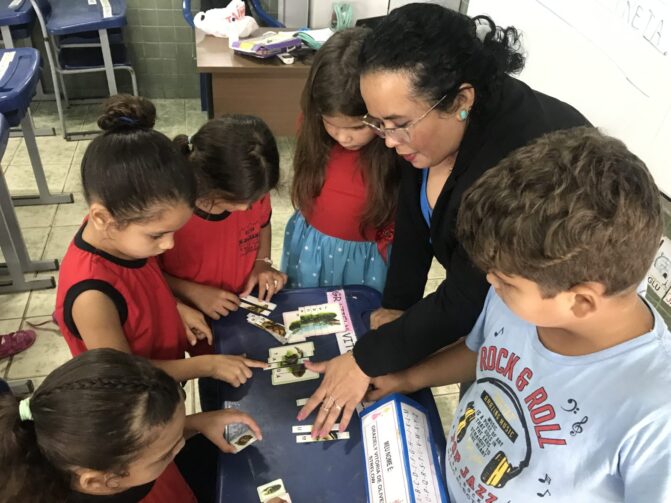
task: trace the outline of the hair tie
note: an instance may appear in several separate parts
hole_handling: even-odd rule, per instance
[[[22,421],[33,421],[32,413],[30,407],[30,397],[24,399],[19,402],[19,416]]]
[[[125,116],[121,116],[117,119],[121,122],[128,125],[134,126],[138,124],[138,123],[137,119],[130,117]]]

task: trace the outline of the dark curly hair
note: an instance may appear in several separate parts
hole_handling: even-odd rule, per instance
[[[182,388],[170,376],[141,357],[106,348],[90,350],[74,358],[52,372],[30,398],[31,420],[21,420],[18,400],[8,392],[0,395],[0,501],[34,502],[65,501],[70,490],[73,467],[79,467],[122,474],[129,463],[136,459],[141,449],[154,440],[153,427],[168,424],[184,398]]]
[[[548,298],[582,283],[595,282],[604,285],[606,295],[614,295],[631,290],[644,278],[652,262],[662,235],[662,215],[659,192],[652,177],[643,162],[626,148],[623,143],[592,128],[576,128],[550,133],[515,151],[479,178],[465,194],[459,211],[457,231],[460,241],[475,264],[485,271],[494,270],[528,279],[537,283],[543,295]]]
[[[429,102],[436,102],[447,94],[447,99],[438,107],[442,110],[452,110],[461,85],[465,83],[472,85],[475,91],[475,102],[471,113],[476,114],[484,110],[499,88],[504,74],[520,72],[524,65],[524,57],[521,52],[520,35],[514,27],[498,28],[491,18],[484,16],[470,17],[435,4],[414,3],[395,9],[381,21],[364,43],[359,58],[361,74],[382,71],[407,72],[411,77],[415,94]]]

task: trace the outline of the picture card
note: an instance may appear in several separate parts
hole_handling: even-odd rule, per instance
[[[272,377],[271,381],[273,385],[279,385],[300,382],[320,378],[319,374],[313,371],[308,370],[303,364],[298,364],[294,366],[272,370]]]
[[[300,315],[299,311],[291,311],[282,313],[284,325],[287,332],[287,338],[290,343],[304,341],[305,339],[301,332],[301,328]]]
[[[270,363],[263,369],[264,371],[271,370],[288,367],[301,364],[302,364],[310,359],[306,358],[300,358],[295,361],[289,362],[284,362],[282,361],[278,362]]]
[[[262,301],[256,297],[250,295],[245,297],[240,297],[240,307],[245,309],[256,314],[267,316],[277,307],[274,303],[270,302]]]
[[[292,503],[291,497],[290,497],[289,493],[284,493],[282,494],[274,497],[266,502],[267,503]]]
[[[287,343],[285,327],[281,324],[262,316],[250,312],[247,316],[247,322],[265,331],[275,338],[279,342],[283,345]]]
[[[301,407],[303,407],[308,402],[309,398],[302,398],[296,400],[296,406]]]
[[[286,493],[286,491],[282,479],[278,479],[263,485],[257,487],[257,491],[261,502],[265,503],[274,498]]]
[[[242,450],[258,440],[256,436],[250,428],[245,425],[245,429],[231,440],[228,441],[234,448],[236,453]]]
[[[312,425],[296,425],[292,426],[292,433],[295,434],[300,434],[311,433],[312,429]],[[335,423],[331,429],[331,431],[338,431],[339,427],[339,423]]]
[[[306,443],[321,442],[337,440],[343,440],[351,438],[349,432],[329,432],[328,434],[322,437],[314,439],[310,434],[296,436],[296,443]]]
[[[336,303],[327,303],[324,304],[300,307],[298,311],[300,318],[300,334],[305,337],[317,336],[341,332],[345,330],[345,326],[342,315],[340,304]]]
[[[297,363],[299,359],[308,358],[314,356],[314,342],[306,342],[297,344],[289,345],[282,347],[269,348],[269,354],[268,363],[285,362],[288,364]]]

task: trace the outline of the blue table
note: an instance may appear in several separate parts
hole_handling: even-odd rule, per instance
[[[281,477],[294,502],[326,503],[366,501],[366,480],[359,418],[354,415],[348,429],[350,440],[305,444],[297,444],[290,426],[298,424],[296,400],[309,397],[318,387],[320,380],[275,386],[271,385],[271,371],[255,370],[253,379],[237,389],[222,383],[219,392],[223,406],[239,408],[251,414],[261,426],[265,438],[235,455],[221,454],[218,461],[217,496],[219,502],[258,502],[256,487]],[[217,352],[232,354],[246,353],[248,357],[265,361],[268,356],[268,349],[279,345],[271,336],[246,323],[247,311],[242,309],[213,323]],[[380,294],[371,288],[360,286],[344,287],[351,319],[356,333],[359,337],[368,330],[370,313],[380,305]],[[278,305],[269,318],[282,323],[282,312],[296,310],[299,306],[326,303],[326,288],[282,290],[271,299]],[[442,467],[444,472],[445,439],[440,419],[430,390],[423,390],[410,396],[427,408]],[[335,335],[308,338],[315,344],[314,362],[329,359],[339,354]],[[313,424],[314,414],[301,424]]]

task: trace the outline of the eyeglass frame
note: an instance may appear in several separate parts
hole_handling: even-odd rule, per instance
[[[440,104],[444,101],[448,94],[446,94],[422,115],[405,126],[400,127],[386,128],[382,123],[381,127],[367,121],[368,117],[368,113],[365,114],[362,119],[363,124],[374,130],[379,137],[383,138],[387,138],[390,133],[389,138],[397,141],[406,142],[410,141],[410,129],[416,125],[422,120]],[[399,132],[404,131],[408,138],[393,137],[393,135],[401,133]],[[382,119],[375,119],[383,123]]]

